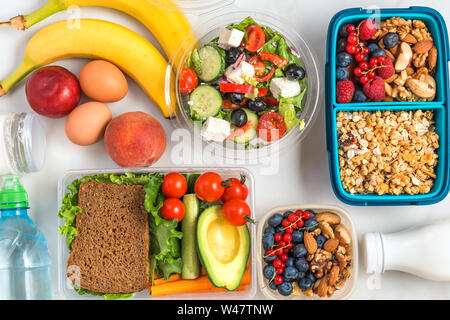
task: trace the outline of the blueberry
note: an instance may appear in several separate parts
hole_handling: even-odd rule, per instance
[[[293,211],[287,211],[283,213],[283,218],[287,219],[289,215],[293,213]]]
[[[351,23],[348,23],[341,25],[338,31],[338,33],[341,38],[345,38],[348,37],[349,33],[347,30],[347,29],[350,24]]]
[[[337,64],[338,66],[342,67],[346,67],[350,65],[352,63],[353,59],[352,55],[351,55],[346,52],[342,52],[338,54],[336,58]]]
[[[294,264],[296,269],[301,272],[307,272],[309,269],[309,264],[304,257],[299,257],[301,258],[296,259]]]
[[[310,278],[306,277],[303,278],[302,278],[298,281],[298,285],[301,290],[306,291],[304,290],[308,290],[312,287],[313,283]]]
[[[275,232],[275,228],[271,226],[268,226],[268,227],[264,229],[264,234],[270,233],[268,234],[274,234]]]
[[[299,258],[306,255],[307,253],[307,251],[304,245],[305,244],[296,244],[292,250],[292,253],[294,257]]]
[[[337,43],[337,52],[344,52],[346,49],[347,43],[346,39],[342,38],[343,39],[339,39]]]
[[[264,262],[271,264],[272,263],[278,258],[278,256],[274,254],[273,256],[269,256],[267,252],[265,254]]]
[[[285,232],[284,227],[280,225],[275,228],[276,233],[280,233],[282,236]]]
[[[298,276],[297,279],[301,279],[305,277],[306,276],[306,272],[298,272]]]
[[[318,225],[317,220],[316,222],[315,218],[311,218],[307,220],[306,220],[304,225],[304,229],[305,227],[307,231],[312,231],[316,229],[317,229]]]
[[[315,237],[318,247],[321,248],[323,247],[323,244],[328,240],[322,235],[317,235],[319,236]]]
[[[356,88],[355,91],[353,98],[353,102],[358,102],[356,103],[362,102],[366,102],[367,98],[367,97],[364,92],[364,91],[359,88]]]
[[[336,76],[337,80],[344,80],[348,79],[349,73],[348,69],[344,67],[339,67],[341,68],[337,68],[336,72]]]
[[[386,53],[384,49],[379,48],[374,51],[370,53],[370,58],[376,58],[380,56],[385,56],[386,58]]]
[[[298,270],[294,267],[286,267],[284,270],[283,274],[284,280],[285,278],[288,282],[294,280],[298,278]]]
[[[273,234],[267,233],[266,235],[265,233],[262,239],[262,243],[265,250],[267,250],[271,248],[274,244],[274,239]]]
[[[273,266],[271,265],[266,265],[263,270],[263,274],[265,278],[271,280],[273,277],[275,273],[275,270]]]
[[[287,66],[285,70],[286,78],[293,81],[299,81],[303,79],[305,77],[306,73],[304,69],[296,64],[291,64]]]
[[[274,228],[280,225],[283,218],[282,214],[276,213],[270,217],[267,222],[269,225],[270,226],[274,227]]]
[[[293,267],[294,265],[295,260],[294,257],[288,257],[288,259],[285,263],[286,267]]]
[[[369,53],[371,53],[380,48],[376,42],[371,42],[373,43],[369,43],[367,47],[368,47],[369,51]]]
[[[289,282],[284,282],[278,286],[278,291],[281,295],[285,296],[289,296],[292,292],[293,288],[292,284]]]
[[[273,290],[277,290],[278,289],[278,285],[276,285],[272,280],[269,284],[269,287]]]
[[[390,32],[386,34],[383,39],[383,43],[386,49],[390,49],[394,47],[398,44],[399,40],[399,38],[398,34],[393,32]]]
[[[296,230],[291,234],[292,236],[292,242],[295,244],[301,243],[303,240],[303,232]]]
[[[305,276],[307,279],[308,277],[313,284],[316,280],[316,278],[313,273],[309,272],[307,272]]]

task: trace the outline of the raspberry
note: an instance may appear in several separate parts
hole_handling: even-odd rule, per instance
[[[336,99],[338,103],[350,103],[352,100],[355,89],[354,83],[352,81],[348,80],[342,80],[337,82],[336,87]]]
[[[378,75],[384,79],[387,79],[394,75],[394,69],[392,61],[389,59],[385,59],[385,60],[383,63],[383,67],[380,68],[376,71],[378,71]]]
[[[359,27],[359,36],[360,40],[367,40],[371,39],[376,33],[377,31],[377,26],[374,20],[370,19],[367,19],[363,20]]]
[[[384,80],[380,77],[378,76],[373,79],[369,80],[364,86],[363,89],[368,98],[375,102],[378,102],[383,100],[385,96],[385,85]]]

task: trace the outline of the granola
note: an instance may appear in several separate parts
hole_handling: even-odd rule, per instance
[[[337,117],[337,128],[339,139],[339,156],[340,176],[343,187],[347,192],[354,194],[391,194],[395,195],[406,194],[412,195],[429,193],[436,179],[435,168],[438,162],[439,135],[435,132],[434,121],[434,112],[429,110],[425,111],[419,110],[415,111],[401,111],[397,112],[385,111],[369,112],[365,111],[353,112],[338,112]],[[354,142],[349,145],[348,141]]]

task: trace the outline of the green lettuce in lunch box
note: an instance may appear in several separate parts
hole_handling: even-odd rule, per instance
[[[161,186],[163,182],[163,175],[159,173],[143,174],[123,173],[125,174],[110,174],[106,173],[97,175],[88,176],[75,180],[67,188],[70,192],[66,193],[62,201],[62,206],[58,213],[58,217],[65,219],[64,225],[59,228],[59,233],[65,237],[68,249],[71,250],[73,240],[77,237],[76,223],[76,216],[82,211],[78,204],[78,194],[80,186],[83,182],[95,182],[112,184],[133,185],[142,185],[145,192],[145,199],[144,206],[149,214],[150,252],[150,273],[152,276],[155,272],[167,279],[174,273],[181,273],[182,262],[181,257],[180,239],[182,238],[182,232],[177,230],[178,225],[177,220],[173,220],[169,221],[164,219],[158,214],[165,198],[161,191]],[[81,288],[73,287],[81,296],[86,293],[99,296],[103,296],[105,300],[120,299],[133,297],[136,293],[128,294],[108,294],[93,292]]]

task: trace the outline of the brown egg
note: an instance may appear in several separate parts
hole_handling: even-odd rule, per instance
[[[102,139],[107,125],[112,118],[112,114],[108,106],[103,103],[97,102],[88,102],[77,107],[70,113],[66,120],[65,127],[66,137],[72,142],[78,145],[85,146],[93,144]]]
[[[128,84],[126,78],[120,69],[110,62],[102,60],[97,60],[87,63],[82,69],[79,76],[79,80],[82,90],[86,95],[94,100],[102,102],[114,102],[122,99],[128,93]]]

